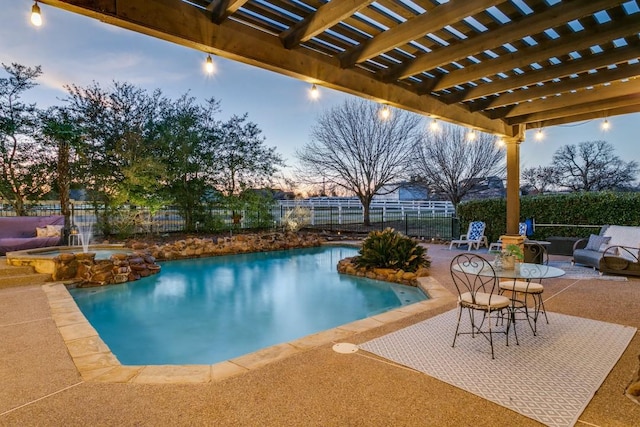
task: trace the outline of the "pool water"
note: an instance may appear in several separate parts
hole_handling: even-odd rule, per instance
[[[425,295],[417,288],[338,274],[335,268],[339,260],[357,254],[357,247],[326,247],[225,256],[188,260],[164,262],[160,273],[134,282],[100,288],[70,289],[71,293],[81,310],[123,365],[187,364],[211,364],[226,360],[276,344],[286,342],[425,299]]]

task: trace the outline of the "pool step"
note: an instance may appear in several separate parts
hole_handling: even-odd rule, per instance
[[[0,258],[0,288],[30,285],[36,285],[43,284],[51,280],[51,275],[48,274],[36,273],[34,268],[31,266],[13,266],[6,264],[6,259]]]

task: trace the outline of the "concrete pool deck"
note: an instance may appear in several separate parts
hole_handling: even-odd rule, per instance
[[[338,354],[331,349],[334,342],[360,343],[455,308],[454,288],[448,272],[450,259],[460,251],[448,251],[444,245],[430,245],[429,252],[432,262],[430,281],[442,297],[408,306],[400,313],[391,312],[355,323],[284,345],[285,349],[271,349],[267,355],[253,354],[234,359],[230,371],[212,366],[172,373],[170,367],[112,367],[109,357],[95,356],[106,352],[81,323],[59,285],[25,286],[0,289],[0,425],[316,425],[320,426],[437,425],[475,425],[479,426],[514,425],[535,426],[537,422],[423,374],[392,364],[361,351],[351,354]],[[556,279],[545,281],[545,305],[549,311],[640,327],[640,280],[631,278],[626,282],[591,280]],[[640,339],[636,336],[581,416],[577,426],[632,426],[640,419],[640,406],[624,396],[624,390],[637,372]]]

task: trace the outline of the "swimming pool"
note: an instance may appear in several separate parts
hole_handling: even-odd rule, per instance
[[[425,295],[417,288],[337,274],[336,265],[339,260],[357,254],[357,247],[321,247],[315,248],[226,256],[166,262],[158,275],[120,285],[100,288],[71,289],[70,292],[81,310],[122,364],[134,365],[183,364],[210,364],[226,360],[267,347],[315,333],[425,299]]]

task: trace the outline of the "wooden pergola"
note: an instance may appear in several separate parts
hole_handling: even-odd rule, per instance
[[[198,50],[245,63],[379,102],[503,137],[507,147],[507,234],[517,235],[520,211],[519,192],[519,148],[526,130],[640,111],[640,13],[637,0],[330,0],[44,0],[43,3]]]

